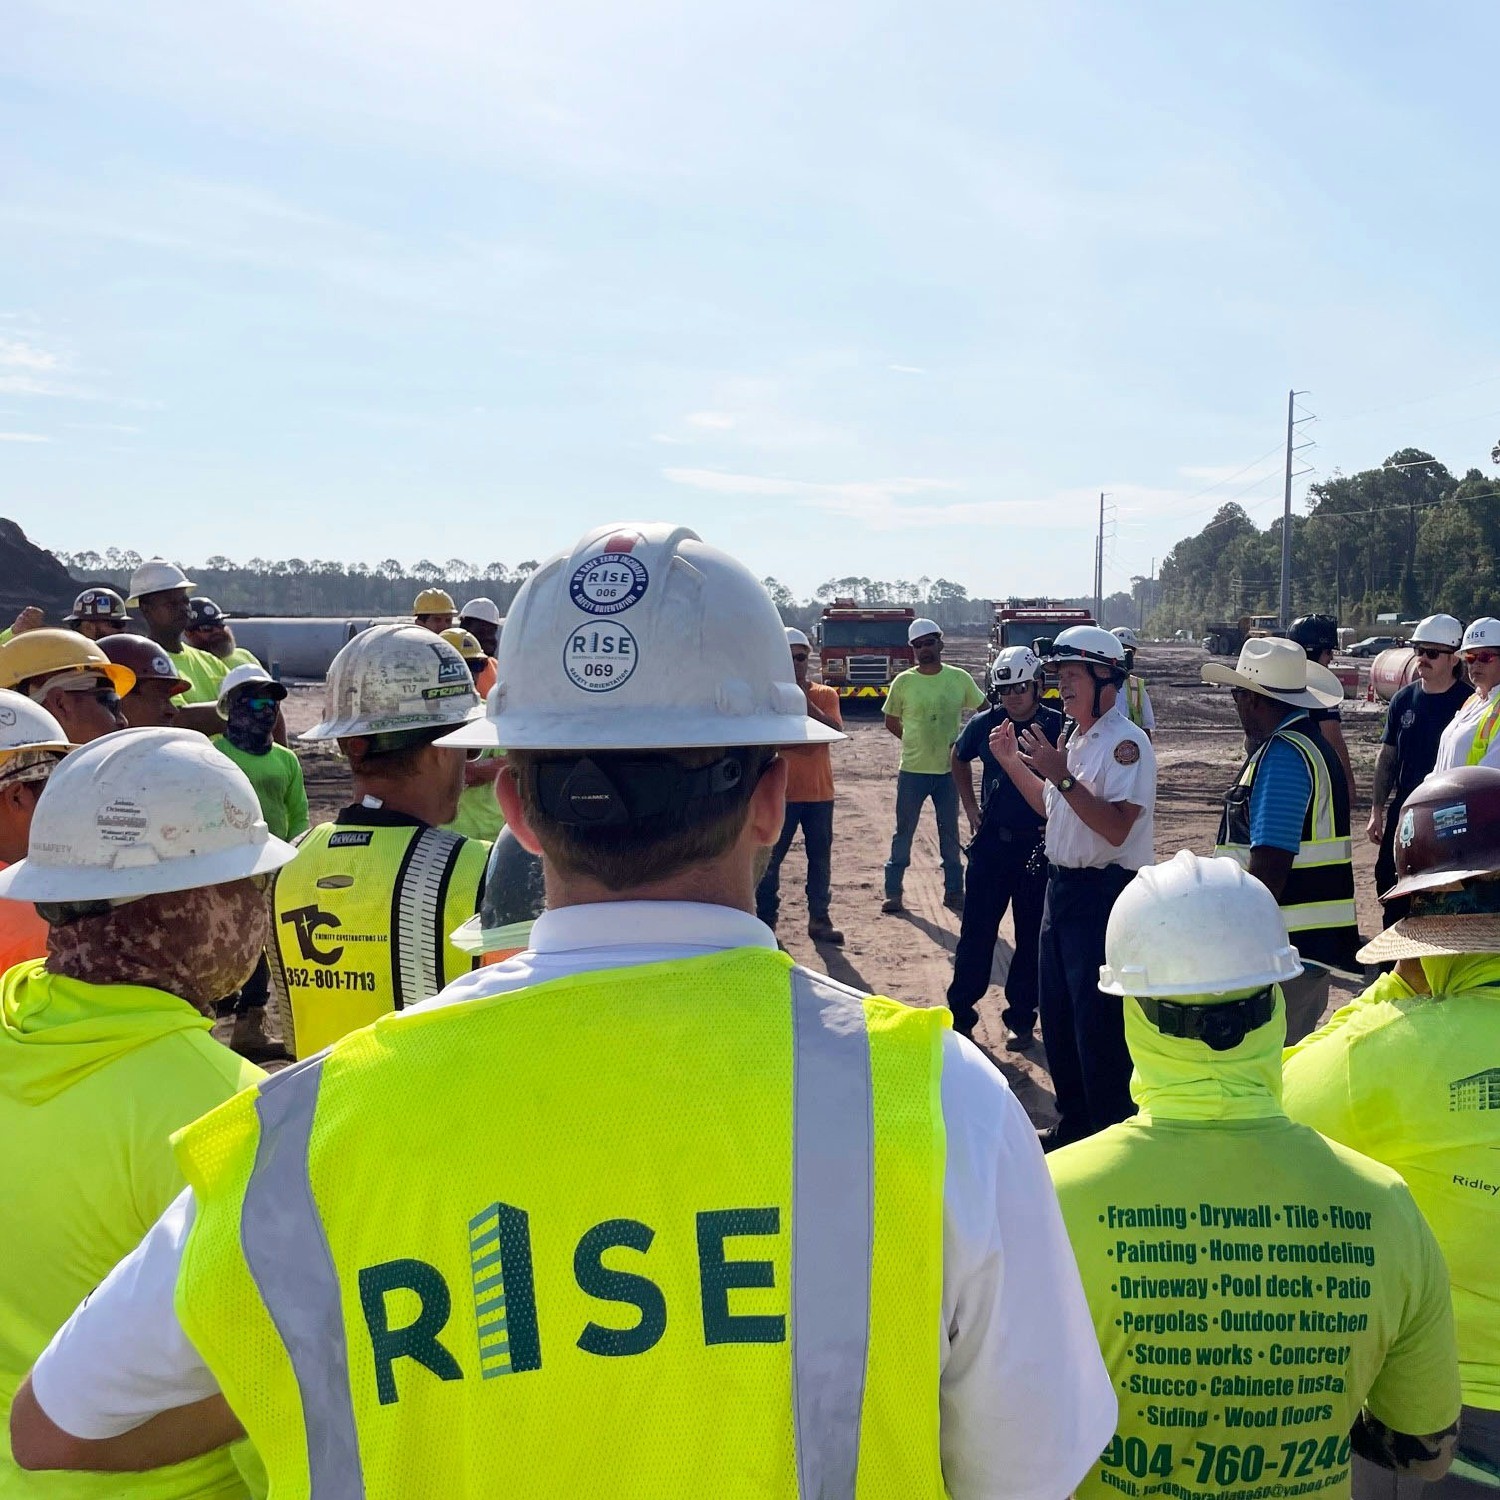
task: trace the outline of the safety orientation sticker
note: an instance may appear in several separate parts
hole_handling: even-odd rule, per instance
[[[649,583],[649,574],[643,563],[625,552],[605,552],[590,558],[575,570],[570,583],[570,597],[577,608],[597,616],[612,616],[629,609],[642,597]]]
[[[574,685],[588,692],[609,692],[623,685],[632,676],[638,661],[636,640],[624,625],[600,622],[572,631],[563,646],[564,668],[569,679]]]

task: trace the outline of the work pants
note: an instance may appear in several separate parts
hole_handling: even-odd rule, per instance
[[[1430,1483],[1410,1475],[1397,1473],[1356,1455],[1352,1462],[1352,1500],[1493,1500],[1497,1493],[1495,1480],[1488,1483],[1460,1472],[1451,1471],[1443,1479]],[[1464,1405],[1460,1418],[1458,1461],[1454,1470],[1471,1466],[1500,1472],[1500,1412]]]
[[[896,794],[896,823],[889,858],[884,871],[884,888],[886,897],[901,897],[905,871],[909,865],[912,840],[917,828],[923,803],[931,798],[937,826],[946,898],[963,897],[964,877],[958,827],[958,792],[950,773],[928,774],[903,771],[898,771]]]
[[[1374,868],[1374,875],[1377,894],[1381,894],[1395,884],[1397,877],[1394,858],[1394,841],[1399,824],[1403,802],[1399,798],[1388,807],[1381,841]],[[1382,904],[1382,927],[1388,928],[1409,913],[1410,901],[1409,897],[1400,897]]]
[[[1105,958],[1105,932],[1112,905],[1136,872],[1112,864],[1102,869],[1051,867],[1041,924],[1039,948],[1039,1000],[1044,1042],[1059,1115],[1058,1136],[1060,1144],[1082,1139],[1136,1112],[1128,1089],[1133,1065],[1125,1040],[1122,997],[1104,994],[1098,987],[1099,970]]]
[[[1047,881],[1047,867],[1038,850],[1043,831],[983,826],[970,845],[964,911],[947,999],[956,1032],[972,1038],[977,1018],[976,1004],[988,990],[1000,924],[1008,907],[1012,909],[1016,943],[1004,984],[1007,1005],[1002,1017],[1007,1028],[1022,1035],[1034,1031],[1037,1014],[1038,941]]]
[[[771,853],[769,862],[756,890],[756,908],[759,919],[774,929],[779,915],[779,869],[800,826],[802,831],[807,864],[806,893],[810,921],[828,920],[831,895],[831,856],[834,802],[828,800],[787,802],[782,831]]]
[[[1304,972],[1295,978],[1281,983],[1287,1022],[1286,1045],[1292,1045],[1302,1040],[1316,1028],[1327,1005],[1330,989],[1330,972],[1316,962],[1304,961]]]

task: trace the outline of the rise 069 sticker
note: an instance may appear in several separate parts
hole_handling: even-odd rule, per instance
[[[571,632],[564,644],[563,655],[565,672],[575,686],[590,692],[609,692],[621,686],[633,675],[638,659],[637,644],[631,632],[623,625],[607,622],[587,625]]]
[[[649,575],[645,565],[627,552],[605,552],[590,558],[575,570],[570,583],[570,597],[577,608],[597,616],[611,616],[629,609],[643,596],[649,582]]]

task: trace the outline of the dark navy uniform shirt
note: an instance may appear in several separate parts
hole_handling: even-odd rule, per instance
[[[1013,831],[1039,832],[1046,822],[1025,801],[990,750],[988,744],[989,734],[1009,718],[1003,707],[989,709],[977,714],[968,721],[954,746],[954,755],[959,762],[968,763],[977,758],[982,762],[981,798],[985,825],[1008,828]],[[1036,724],[1051,743],[1056,744],[1065,719],[1059,711],[1044,704],[1038,707],[1034,718],[1024,722]]]

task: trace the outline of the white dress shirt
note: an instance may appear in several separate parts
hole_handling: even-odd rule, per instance
[[[946,1484],[954,1500],[1058,1500],[1071,1492],[1114,1433],[1116,1403],[1035,1131],[999,1072],[971,1043],[950,1031],[944,1038],[941,1102],[946,1137],[940,1399],[941,1453]],[[50,1420],[78,1438],[104,1438],[128,1431],[161,1411],[215,1394],[218,1384],[180,1328],[172,1298],[194,1207],[189,1189],[61,1329],[35,1367],[32,1389]],[[688,958],[740,947],[775,947],[772,932],[748,913],[705,903],[619,902],[565,908],[543,914],[533,928],[530,950],[461,978],[420,1008],[435,1008],[584,972]]]
[[[1481,719],[1494,703],[1498,686],[1485,695],[1474,693],[1462,706],[1442,732],[1432,774],[1466,766]],[[1496,731],[1480,763],[1489,766],[1500,766],[1500,729]]]
[[[1046,854],[1050,864],[1070,868],[1103,868],[1113,864],[1134,871],[1154,862],[1154,807],[1156,791],[1156,764],[1151,741],[1143,730],[1132,724],[1118,701],[1087,730],[1075,728],[1066,745],[1068,772],[1086,789],[1109,803],[1127,802],[1142,809],[1122,844],[1116,847],[1087,826],[1052,782],[1045,783],[1046,829]]]

